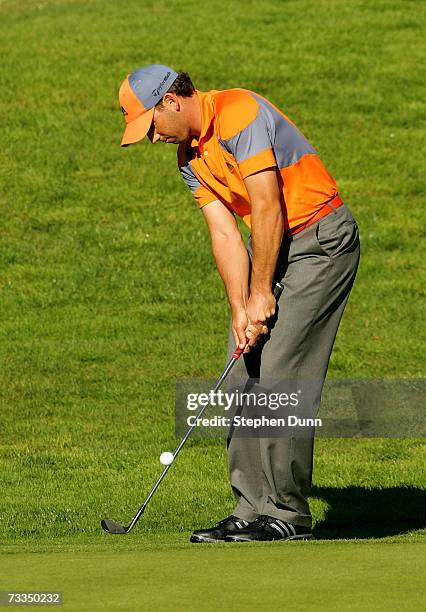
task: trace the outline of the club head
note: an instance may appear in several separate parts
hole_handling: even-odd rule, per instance
[[[127,534],[127,529],[123,526],[108,519],[103,519],[101,522],[101,526],[107,533],[114,534]]]

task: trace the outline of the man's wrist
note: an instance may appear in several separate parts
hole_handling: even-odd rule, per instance
[[[250,295],[264,295],[268,294],[272,292],[272,281],[268,281],[264,282],[252,282],[250,288]]]
[[[245,311],[246,306],[246,302],[242,299],[230,299],[229,302],[231,309],[232,313],[237,313],[241,311]]]

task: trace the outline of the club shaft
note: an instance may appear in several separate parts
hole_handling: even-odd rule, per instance
[[[139,509],[129,525],[125,529],[127,533],[135,526],[158,487],[167,473],[172,464],[168,464],[164,469],[142,505]],[[211,392],[216,393],[225,380],[236,363],[243,353],[243,349],[236,349],[236,350],[227,364],[222,374]],[[202,407],[195,418],[194,423],[187,431],[179,444],[173,454],[173,461],[174,461],[194,429],[197,426],[198,420],[203,414],[209,405],[207,401]],[[277,301],[283,290],[283,286],[281,283],[277,282],[274,287],[274,295]]]
[[[194,424],[188,429],[178,446],[175,450],[173,454],[175,459],[179,453],[188,438],[194,429],[197,425],[198,420],[209,406],[209,402],[206,402],[198,413],[194,420]],[[213,395],[218,390],[226,378],[236,362],[240,358],[233,356],[228,363],[223,373],[220,378],[211,392]]]
[[[149,494],[131,522],[126,528],[126,531],[130,531],[140,518],[153,495],[168,471],[172,464],[168,464],[163,470],[161,474],[151,490]],[[173,454],[173,459],[174,461],[181,450],[194,429],[197,425],[197,421],[202,415],[209,405],[207,402],[198,413],[194,421],[194,423],[187,431]],[[241,353],[236,356],[234,352],[234,356],[230,359],[221,376],[214,387],[211,393],[215,393],[223,383],[236,362],[240,358]]]

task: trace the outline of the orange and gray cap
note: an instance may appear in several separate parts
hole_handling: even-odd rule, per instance
[[[120,146],[126,146],[144,138],[149,130],[153,119],[154,108],[178,77],[178,73],[165,65],[155,64],[138,68],[126,77],[119,90],[119,101],[126,123],[126,128]]]

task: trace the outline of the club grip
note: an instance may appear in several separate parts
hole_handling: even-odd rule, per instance
[[[277,302],[279,298],[284,288],[284,287],[281,282],[276,282],[273,290],[273,294],[276,300]],[[236,361],[240,358],[243,352],[245,347],[241,348],[237,347],[232,356],[232,359]]]
[[[274,287],[273,294],[276,300],[278,300],[284,288],[283,284],[280,282],[276,282]]]

